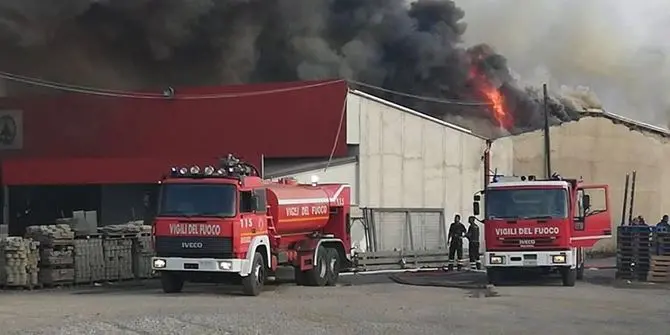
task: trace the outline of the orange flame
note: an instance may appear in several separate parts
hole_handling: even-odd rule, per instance
[[[505,99],[499,90],[490,83],[488,79],[480,75],[473,69],[471,69],[470,76],[474,81],[476,87],[485,97],[490,104],[494,118],[501,128],[510,129],[513,125],[513,120],[510,114],[505,110]]]
[[[490,103],[493,112],[493,116],[501,127],[508,129],[511,125],[511,119],[505,110],[504,105],[505,103],[503,95],[496,89],[489,85],[482,85],[480,88],[482,92]]]

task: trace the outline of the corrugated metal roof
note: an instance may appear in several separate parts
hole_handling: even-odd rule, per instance
[[[616,114],[608,112],[604,110],[598,109],[588,109],[581,112],[582,116],[603,117],[611,120],[616,123],[619,123],[627,125],[630,128],[634,130],[650,132],[665,137],[670,137],[670,130],[665,128],[656,126],[638,121]]]

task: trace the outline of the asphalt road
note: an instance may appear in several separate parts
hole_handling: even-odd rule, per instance
[[[206,285],[187,285],[184,294],[163,295],[155,282],[100,287],[23,292],[11,291],[0,292],[0,328],[2,334],[194,334],[431,334],[602,334],[664,334],[670,325],[670,291],[661,289],[612,288],[611,271],[588,271],[588,282],[580,282],[576,287],[567,288],[554,281],[527,283],[522,286],[505,286],[495,288],[500,296],[487,298],[472,291],[450,288],[406,286],[390,282],[387,275],[348,277],[344,286],[328,288],[297,287],[291,284],[272,285],[259,297],[241,297],[230,287]]]

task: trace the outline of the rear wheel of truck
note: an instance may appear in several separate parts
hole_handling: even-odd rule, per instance
[[[585,264],[583,263],[579,265],[578,265],[576,273],[576,279],[579,280],[583,280],[584,278]]]
[[[305,273],[306,277],[307,284],[310,286],[325,286],[328,280],[328,266],[327,262],[328,250],[322,246],[320,246],[316,254],[316,258],[314,261],[314,267]]]
[[[575,286],[576,281],[577,277],[577,269],[575,269],[565,268],[561,269],[561,274],[563,286],[567,286],[570,287]]]
[[[242,288],[243,294],[250,296],[258,296],[261,292],[263,288],[265,282],[266,272],[267,274],[265,263],[262,254],[258,252],[256,252],[253,259],[251,271],[246,277],[242,277]]]
[[[339,280],[340,268],[340,256],[338,250],[334,248],[328,248],[327,251],[326,262],[328,266],[327,269],[327,279],[326,286],[335,286]]]
[[[297,286],[303,286],[307,285],[306,276],[306,272],[303,272],[300,268],[299,266],[295,266],[294,269],[294,278]]]
[[[182,291],[184,283],[184,280],[176,274],[165,271],[161,271],[161,285],[164,293],[178,293]]]

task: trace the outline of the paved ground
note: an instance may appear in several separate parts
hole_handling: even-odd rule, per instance
[[[271,287],[258,298],[242,297],[223,287],[192,285],[182,295],[165,295],[160,293],[155,283],[132,286],[26,292],[0,292],[0,327],[2,335],[17,334],[254,334],[477,334],[626,334],[666,333],[670,323],[668,290],[619,288],[611,287],[613,272],[606,270],[588,271],[588,282],[582,282],[573,288],[565,288],[554,282],[543,282],[519,286],[497,287],[500,296],[491,298],[477,297],[470,291],[448,288],[406,286],[392,283],[383,275],[367,276],[361,279],[347,279],[351,286],[328,288],[307,288],[285,284]]]

